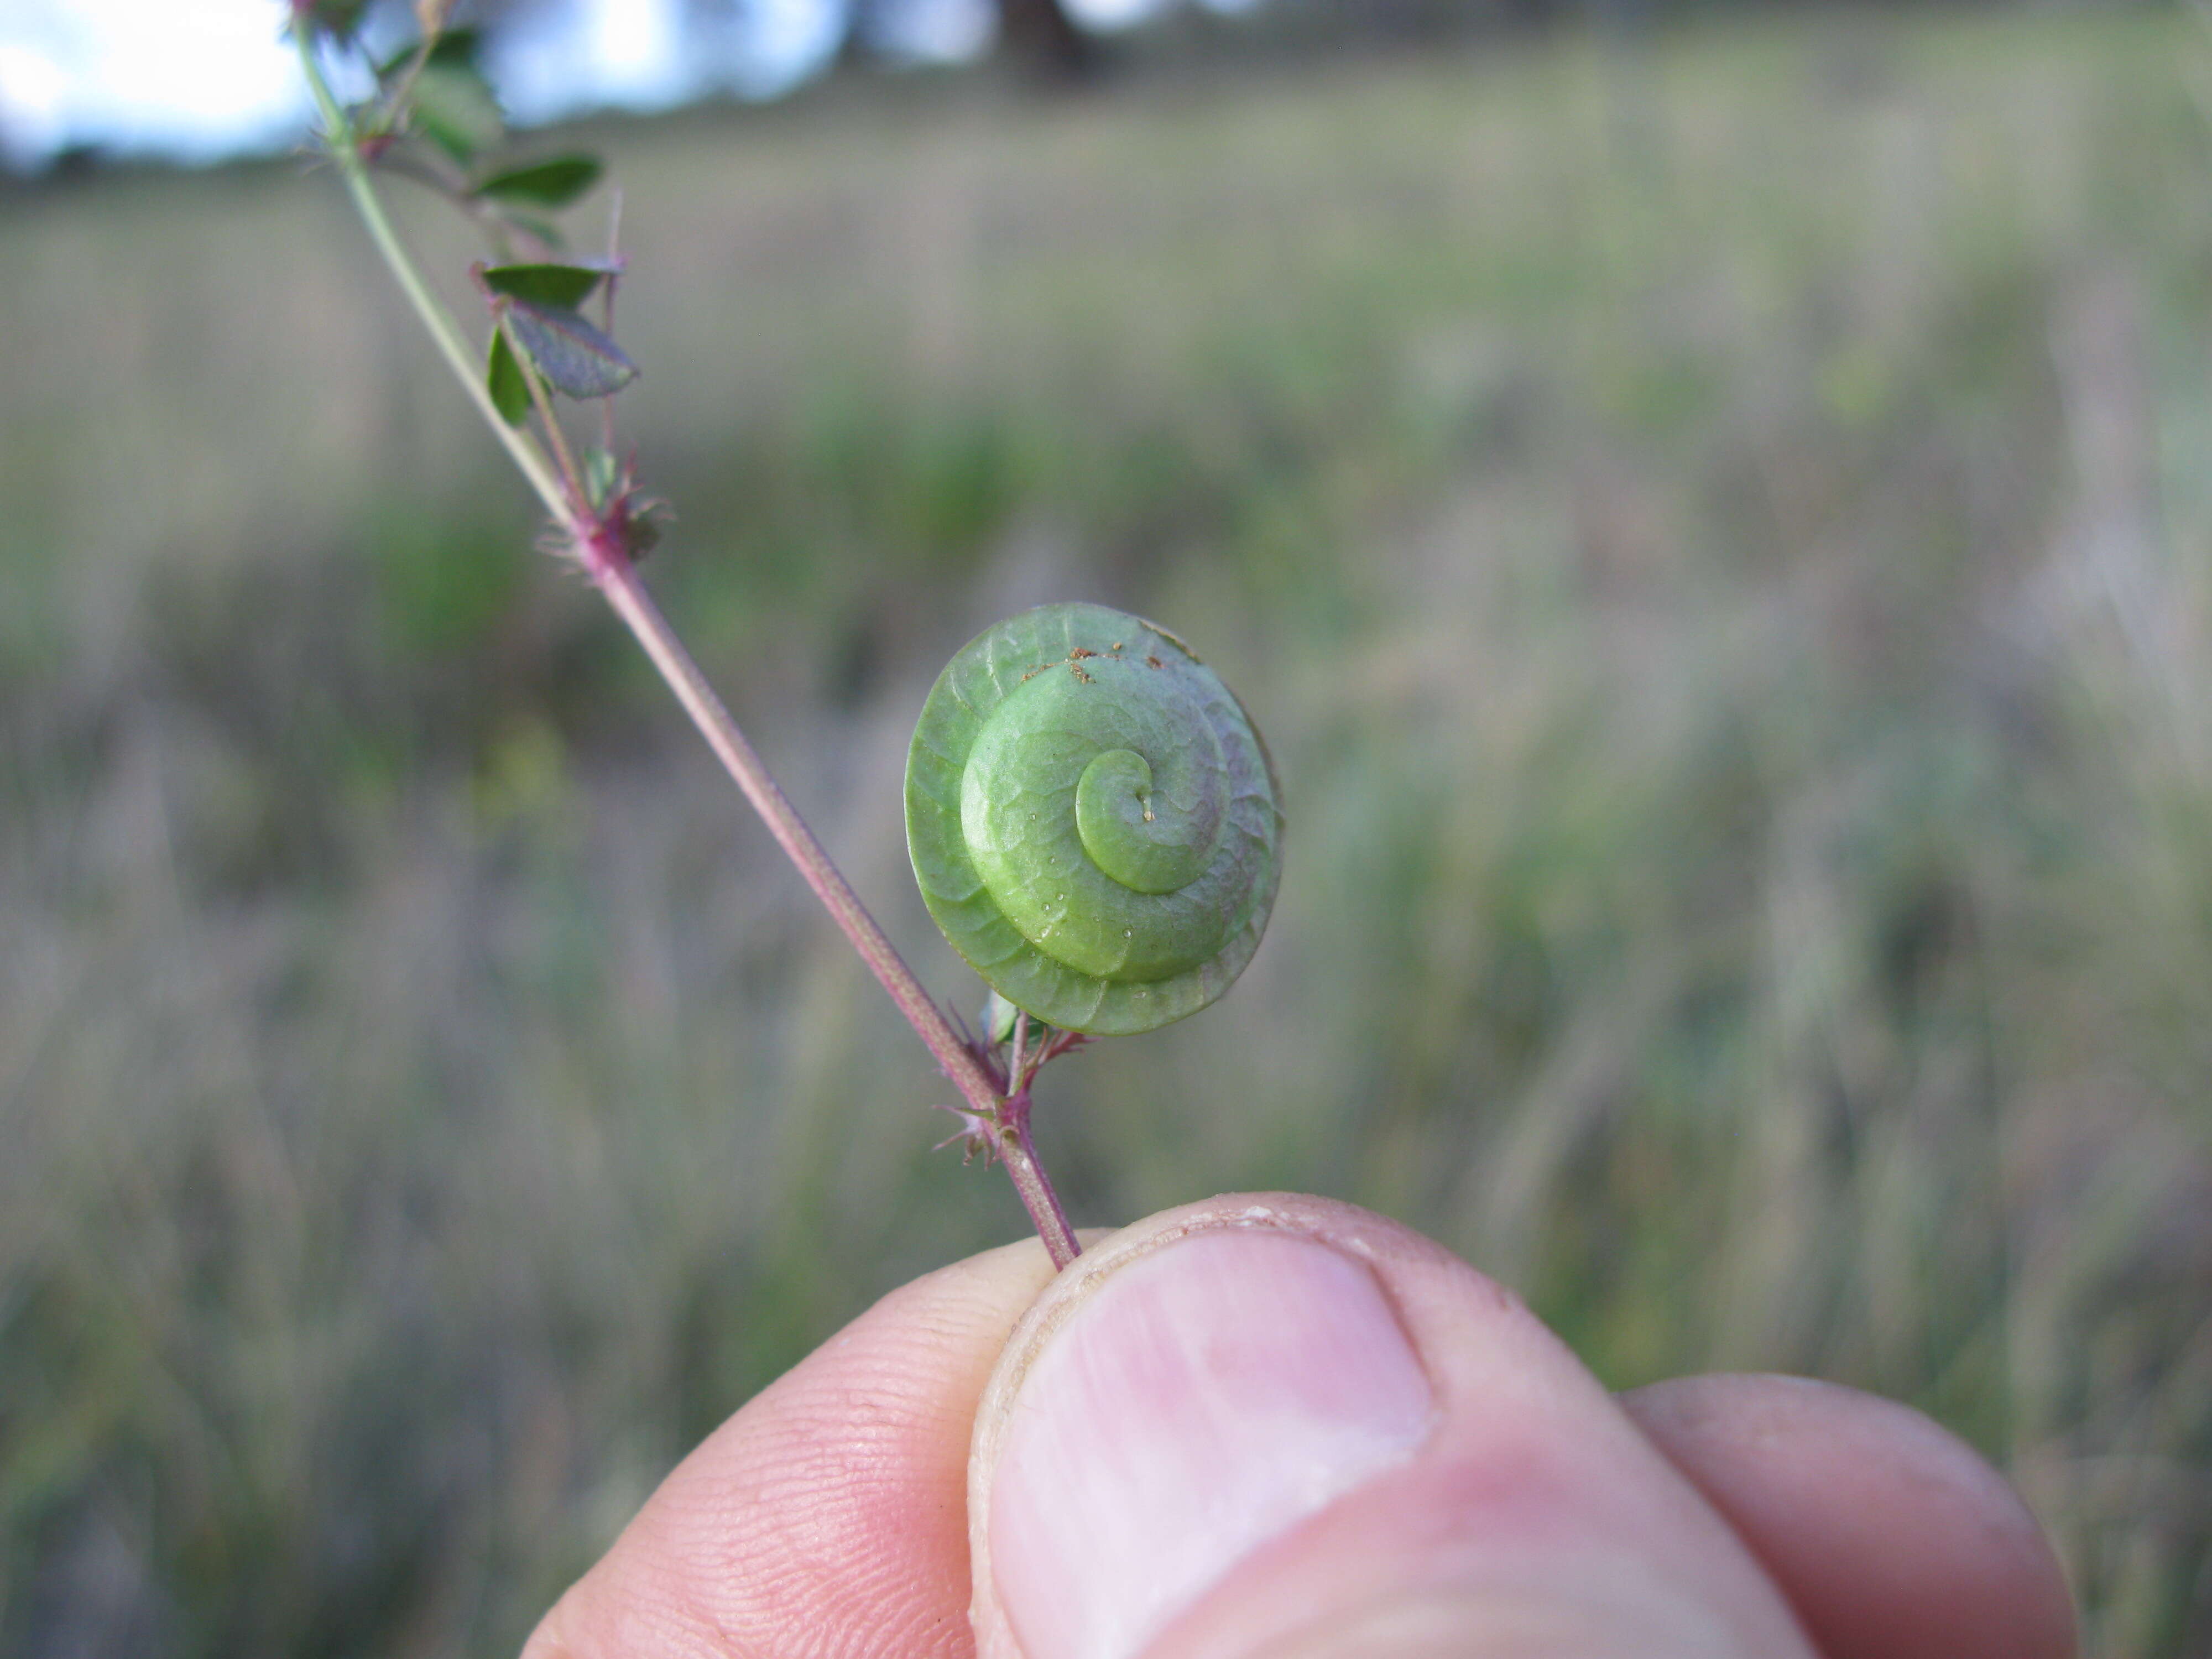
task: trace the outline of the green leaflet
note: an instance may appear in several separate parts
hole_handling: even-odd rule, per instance
[[[502,330],[494,330],[488,351],[487,387],[494,405],[509,426],[521,426],[527,418],[532,400],[525,370],[515,356]]]
[[[963,648],[940,676],[925,705],[908,756],[906,799],[908,849],[926,903],[953,945],[1006,1000],[1059,1027],[1102,1035],[1149,1030],[1199,1010],[1224,992],[1256,950],[1278,888],[1282,820],[1273,765],[1245,711],[1215,674],[1164,629],[1103,606],[1045,605],[1000,623]]]
[[[473,195],[507,203],[521,203],[552,211],[566,207],[587,192],[601,176],[602,167],[597,158],[585,154],[554,157],[521,167],[505,169],[483,179],[474,186]]]

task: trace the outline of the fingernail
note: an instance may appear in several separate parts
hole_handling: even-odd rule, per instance
[[[1255,1549],[1381,1471],[1403,1462],[1425,1436],[1434,1412],[1427,1378],[1371,1272],[1355,1259],[1299,1235],[1252,1230],[1194,1234],[1115,1270],[1052,1337],[1031,1364],[1006,1418],[988,1516],[993,1579],[1001,1607],[1030,1659],[1133,1659],[1163,1627]]]

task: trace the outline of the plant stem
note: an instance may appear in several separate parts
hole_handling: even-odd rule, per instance
[[[327,131],[327,147],[337,166],[353,202],[386,264],[453,372],[549,511],[566,526],[573,520],[573,511],[550,462],[527,434],[508,426],[495,408],[471,351],[452,319],[420,276],[386,214],[359,153],[350,125],[331,94],[317,64],[308,28],[295,24],[295,33],[305,73]]]
[[[1008,1093],[1012,1094],[1026,1094],[1030,1075],[1025,1069],[1027,1038],[1030,1018],[1025,1011],[1018,1011],[1012,1028],[1010,1052],[1006,1065]]]
[[[635,636],[696,726],[797,869],[974,1110],[1000,1127],[1000,1153],[1018,1194],[1056,1267],[1066,1267],[1081,1248],[1030,1139],[1027,1089],[1008,1097],[975,1053],[957,1034],[782,791],[636,575],[635,565],[620,548],[595,547],[586,566],[609,603]]]
[[[592,517],[529,435],[508,426],[495,407],[460,331],[423,282],[381,207],[349,122],[323,80],[307,27],[295,28],[302,65],[327,130],[328,143],[356,205],[383,258],[457,378],[572,544],[587,574],[635,638],[770,832],[974,1111],[997,1128],[1000,1154],[1054,1266],[1063,1267],[1081,1251],[1073,1230],[1035,1152],[1029,1129],[1030,1097],[1025,1085],[1010,1094],[979,1054],[965,1043],[897,952],[776,782],[636,575],[633,559]]]
[[[592,579],[643,647],[705,738],[792,861],[974,1110],[1001,1127],[1001,1152],[1014,1184],[1056,1266],[1064,1266],[1080,1251],[1072,1227],[1033,1151],[1027,1127],[1027,1091],[1008,1097],[980,1058],[956,1033],[781,790],[639,580],[633,564],[618,549],[605,549],[586,562]],[[1018,1146],[1005,1145],[1011,1128]]]
[[[1056,1267],[1064,1267],[1080,1253],[1080,1247],[1035,1150],[1030,1127],[1031,1099],[1025,1085],[1008,1095],[1000,1121],[998,1152],[1025,1208],[1029,1211]],[[1054,1227],[1048,1232],[1042,1217],[1049,1217]]]

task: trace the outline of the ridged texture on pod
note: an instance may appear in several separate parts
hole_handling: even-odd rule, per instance
[[[926,904],[956,949],[1009,1001],[1057,1027],[1102,1035],[1146,1031],[1198,1011],[1224,992],[1255,951],[1277,892],[1281,831],[1278,787],[1267,752],[1238,701],[1176,638],[1141,619],[1101,606],[1066,603],[1035,609],[996,625],[965,647],[945,668],[928,696],[909,751],[905,800],[909,852]]]

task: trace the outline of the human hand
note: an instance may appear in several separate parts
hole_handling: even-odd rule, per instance
[[[525,1659],[2065,1659],[2075,1651],[2072,1608],[2052,1552],[2010,1488],[1964,1444],[1908,1408],[1832,1385],[1771,1376],[1707,1375],[1613,1396],[1516,1300],[1434,1243],[1372,1213],[1319,1199],[1273,1194],[1208,1200],[1103,1237],[1059,1279],[1034,1241],[975,1256],[894,1291],[741,1410],[676,1469],[602,1561],[547,1615]]]

